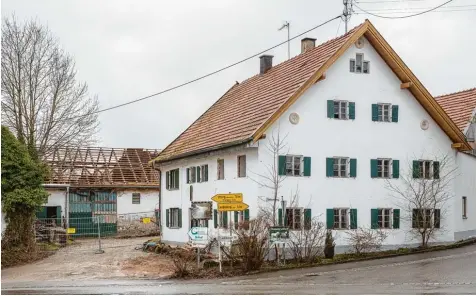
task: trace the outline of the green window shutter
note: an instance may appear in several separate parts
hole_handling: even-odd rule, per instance
[[[168,209],[166,209],[166,227],[169,227],[169,220],[170,210]]]
[[[378,221],[378,209],[371,209],[371,229],[377,229],[379,228]]]
[[[190,173],[190,168],[187,168],[186,171],[186,180],[187,184],[190,183],[190,177],[189,179]]]
[[[357,209],[350,209],[350,229],[357,229]]]
[[[392,160],[392,177],[395,178],[399,178],[399,160]]]
[[[378,176],[378,160],[376,159],[372,159],[370,160],[371,170],[371,178],[377,178]]]
[[[170,172],[168,170],[166,173],[166,179],[165,181],[166,185],[166,189],[169,189],[170,188],[169,185],[170,184],[169,179],[170,177],[169,176]]]
[[[372,121],[378,121],[378,104],[372,104]]]
[[[435,179],[439,179],[440,177],[440,163],[438,161],[434,161],[433,164],[433,178]]]
[[[417,160],[415,160],[411,163],[413,163],[412,168],[412,172],[413,178],[419,178],[420,174],[419,169],[419,163],[421,163]]]
[[[181,228],[182,226],[182,209],[178,209],[178,227]]]
[[[349,102],[349,118],[352,120],[356,119],[355,118],[355,102]]]
[[[234,228],[237,229],[238,229],[239,219],[238,217],[239,213],[238,211],[234,211]]]
[[[289,227],[288,220],[287,210],[286,212],[285,210],[284,215],[284,225],[285,227]]]
[[[326,176],[329,177],[333,177],[333,173],[334,159],[332,158],[326,158]]]
[[[214,215],[213,213],[214,221],[214,228],[217,228],[218,226],[218,212],[215,208],[214,211]]]
[[[395,229],[399,229],[400,221],[400,209],[393,209],[393,228]]]
[[[283,218],[283,213],[282,209],[278,209],[278,224],[279,226],[283,226],[283,222],[282,224]]]
[[[309,230],[311,229],[311,222],[312,220],[311,209],[304,209],[304,229]]]
[[[304,157],[304,176],[311,176],[311,157]]]
[[[354,179],[357,175],[357,159],[350,159],[350,177],[354,177]]]
[[[176,186],[175,189],[178,189],[179,187],[180,171],[180,169],[177,169],[176,171],[175,178],[175,182]]]
[[[286,160],[286,156],[284,155],[279,155],[278,162],[278,174],[281,175],[285,175]]]
[[[208,165],[205,165],[204,170],[205,171],[204,174],[204,181],[208,181]]]
[[[333,229],[334,227],[334,209],[327,209],[326,212],[326,221],[327,229]]]
[[[250,220],[249,209],[246,209],[244,212],[244,219],[245,221],[249,221]]]
[[[197,178],[196,176],[197,182],[201,182],[201,167],[199,166],[197,166]]]
[[[205,227],[208,228],[209,224],[209,220],[205,220]]]
[[[327,117],[330,118],[334,118],[334,101],[332,100],[327,100]]]
[[[434,228],[439,229],[441,225],[440,222],[441,224],[440,217],[441,219],[440,214],[441,214],[440,209],[434,209],[434,218],[433,216],[434,222]]]
[[[228,226],[228,212],[222,212],[223,221],[223,225],[226,229]]]
[[[398,122],[398,109],[399,111],[398,105],[392,105],[392,122]]]

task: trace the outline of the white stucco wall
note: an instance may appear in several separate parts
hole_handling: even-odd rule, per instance
[[[124,191],[117,191],[117,215],[128,214],[146,212],[153,212],[159,205],[159,190],[128,190]],[[140,204],[132,204],[132,193],[140,193]]]
[[[454,217],[455,223],[455,240],[465,239],[472,236],[476,236],[476,206],[475,208],[476,200],[476,156],[472,156],[462,153],[458,153],[456,156],[457,170],[455,180],[455,193],[456,191],[454,202],[455,213]],[[467,218],[463,219],[462,204],[462,197],[467,196]]]
[[[248,176],[253,176],[250,171],[264,173],[265,165],[272,163],[273,158],[265,147],[274,132],[285,136],[287,145],[281,154],[293,154],[311,157],[311,177],[286,177],[278,194],[288,200],[298,189],[300,206],[312,209],[312,216],[319,216],[322,222],[326,222],[326,209],[340,207],[354,208],[358,210],[358,226],[370,227],[372,208],[399,208],[401,212],[400,229],[387,230],[389,235],[385,243],[388,247],[418,243],[407,232],[411,225],[405,218],[409,213],[400,208],[385,187],[384,179],[372,179],[370,175],[370,160],[378,158],[392,158],[400,161],[400,176],[410,173],[412,160],[423,159],[435,160],[449,156],[449,170],[457,164],[455,158],[456,153],[451,147],[452,142],[408,90],[400,89],[401,82],[367,41],[363,49],[349,48],[344,54],[326,73],[326,79],[315,84],[294,103],[266,132],[267,137],[255,144],[257,148],[246,149]],[[253,182],[250,178],[242,179],[236,178],[236,158],[240,152],[222,152],[218,155],[199,158],[193,157],[160,167],[162,174],[162,213],[163,237],[165,241],[188,242],[187,232],[189,228],[189,195],[185,169],[190,166],[209,164],[209,182],[194,184],[194,200],[208,200],[216,193],[243,192],[245,203],[250,204],[250,217],[255,216],[261,199],[273,197],[272,191]],[[326,178],[326,158],[337,156],[357,158],[357,178]],[[327,100],[344,100],[355,102],[356,120],[337,120],[327,118]],[[378,103],[390,103],[399,106],[399,123],[372,122],[371,105]],[[455,204],[451,201],[447,206],[447,212],[441,222],[445,230],[438,235],[436,242],[453,242],[455,225],[454,212]],[[182,207],[184,226],[180,229],[165,228],[165,208]],[[349,73],[349,59],[354,58],[356,53],[364,53],[364,60],[370,61],[370,74]],[[180,190],[165,190],[165,171],[180,167]],[[224,156],[220,154],[225,153],[225,180],[216,181],[216,159]],[[299,113],[300,119],[299,124],[293,126],[288,119],[291,112]],[[346,245],[346,234],[342,231],[337,231],[337,245]],[[428,130],[421,130],[420,124],[425,118],[430,124]],[[391,181],[403,186],[401,178]],[[209,228],[213,229],[213,221],[209,222]],[[450,188],[455,188],[455,181],[450,184]],[[470,208],[470,194],[467,193]]]
[[[61,217],[66,217],[65,207],[66,195],[66,189],[62,190],[54,189],[50,189],[48,188],[46,189],[49,195],[48,198],[47,202],[42,206],[49,206],[53,207],[60,206],[61,208]]]
[[[175,162],[169,165],[161,166],[162,198],[161,218],[163,237],[163,241],[174,242],[188,242],[189,240],[187,233],[190,228],[190,210],[191,205],[190,196],[190,185],[193,185],[193,201],[211,201],[211,197],[219,193],[243,193],[244,202],[250,206],[250,215],[254,215],[253,213],[257,207],[256,201],[257,197],[257,186],[250,178],[252,172],[256,173],[257,155],[257,148],[244,148],[237,151],[233,148],[232,151],[222,151],[218,154],[196,158],[190,158]],[[208,164],[208,182],[186,184],[186,168],[193,166],[205,165]],[[166,220],[165,210],[171,208],[182,208],[182,228],[176,229],[166,227]],[[180,167],[180,181],[178,190],[166,190],[166,171]],[[237,178],[237,155],[246,155],[247,177],[243,178]],[[217,180],[217,158],[224,159],[225,175],[224,180]],[[214,227],[213,220],[209,222],[209,235],[216,235],[217,231]],[[214,203],[214,209],[216,209],[216,203]]]
[[[427,113],[409,91],[400,89],[400,81],[367,41],[363,50],[352,46],[344,54],[326,73],[326,79],[315,84],[284,113],[281,117],[266,133],[277,133],[279,126],[280,134],[286,137],[288,154],[310,156],[312,165],[311,177],[289,177],[284,181],[280,194],[287,198],[299,187],[300,205],[304,207],[311,207],[313,216],[321,215],[321,221],[326,222],[326,209],[340,207],[356,208],[358,212],[358,226],[370,226],[371,218],[371,209],[383,207],[397,208],[384,185],[384,179],[372,179],[370,175],[370,159],[389,158],[400,160],[400,175],[408,174],[412,160],[421,159],[435,159],[448,154],[454,164],[451,141]],[[326,178],[326,158],[335,156],[357,158],[357,178]],[[327,118],[327,100],[344,100],[355,102],[355,120],[339,120]],[[399,118],[398,123],[373,122],[371,105],[378,103],[391,103],[399,106]],[[400,230],[389,230],[386,245],[397,245],[405,243],[414,243],[404,231],[410,227],[410,223],[401,219]],[[357,53],[364,53],[364,60],[370,61],[370,74],[357,74],[349,72],[349,61]],[[273,159],[260,144],[259,153],[259,162],[268,163]],[[293,112],[299,113],[300,123],[293,126],[289,121],[289,115]],[[440,235],[438,241],[453,241],[452,231]],[[344,231],[337,231],[338,235],[337,245],[342,245],[346,243]],[[447,228],[453,229],[453,220],[450,208],[449,218],[443,222]],[[431,123],[427,131],[420,129],[420,122],[425,118]],[[406,214],[401,208],[401,216]]]

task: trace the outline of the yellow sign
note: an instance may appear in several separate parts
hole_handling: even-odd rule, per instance
[[[218,211],[243,211],[247,209],[248,209],[249,205],[244,203],[219,203],[217,204],[218,208]]]
[[[76,229],[74,228],[67,228],[67,234],[75,234],[76,233]]]
[[[142,218],[142,223],[147,224],[151,222],[151,218],[147,217],[143,217],[145,218]]]
[[[212,200],[218,203],[239,203],[243,202],[243,194],[241,193],[234,193],[230,194],[216,194],[216,195],[212,197]]]

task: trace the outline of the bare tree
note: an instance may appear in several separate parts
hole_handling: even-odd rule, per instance
[[[392,198],[397,206],[403,210],[400,219],[407,222],[411,227],[407,232],[414,238],[419,239],[421,247],[427,247],[430,240],[435,238],[440,233],[444,232],[444,222],[449,212],[448,203],[452,197],[452,186],[456,171],[455,167],[451,165],[452,159],[447,154],[431,162],[425,161],[415,161],[408,163],[408,169],[404,170],[399,179],[386,179],[386,187],[389,191]]]
[[[57,146],[91,145],[94,141],[93,137],[98,129],[98,117],[97,112],[99,107],[97,97],[89,97],[87,83],[77,82],[75,64],[73,58],[62,50],[58,42],[47,28],[33,20],[25,23],[19,23],[13,15],[12,17],[4,19],[2,26],[2,59],[1,63],[2,109],[2,122],[13,130],[19,140],[28,146],[30,153],[48,154]]]
[[[380,229],[370,229],[361,227],[359,228],[346,231],[348,237],[347,238],[348,243],[356,254],[360,254],[368,252],[380,250],[381,247],[388,235],[386,232]]]
[[[290,232],[290,238],[289,243],[293,257],[299,262],[312,262],[319,256],[323,255],[325,236],[326,238],[326,230],[323,223],[319,221],[318,217],[314,217],[309,221],[304,221],[304,225],[300,229],[294,230]]]

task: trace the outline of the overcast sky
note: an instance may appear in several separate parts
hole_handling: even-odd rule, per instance
[[[2,0],[2,18],[15,13],[19,20],[35,18],[49,27],[65,49],[75,57],[79,79],[88,83],[91,94],[97,94],[102,109],[163,90],[235,62],[285,40],[286,32],[277,30],[287,19],[291,24],[291,35],[297,34],[340,14],[343,8],[342,0],[287,0],[194,1],[94,0],[29,0]],[[476,86],[476,0],[454,0],[446,10],[464,10],[466,11],[436,12],[405,19],[380,19],[370,15],[356,14],[350,19],[350,27],[354,27],[368,18],[434,96]],[[108,147],[163,148],[174,139],[234,84],[256,74],[259,70],[259,59],[254,59],[203,80],[166,94],[101,114],[100,119],[99,145]],[[395,16],[396,9],[412,7],[435,7],[446,0],[407,1],[361,0],[360,7],[385,16]],[[344,24],[336,20],[306,35],[315,38],[320,43],[344,33]],[[268,53],[274,55],[274,65],[287,59],[287,47],[283,46]],[[291,56],[297,55],[300,50],[300,38],[291,42]]]

